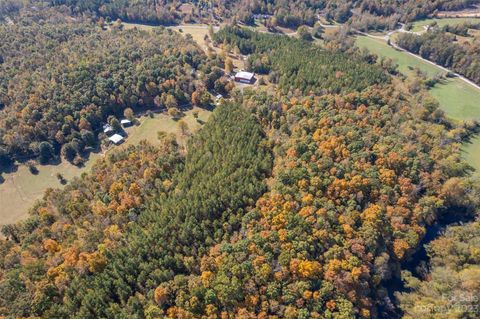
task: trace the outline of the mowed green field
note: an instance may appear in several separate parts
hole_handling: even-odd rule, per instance
[[[480,91],[469,85],[459,79],[449,79],[449,80],[437,85],[430,90],[431,95],[439,101],[443,110],[447,113],[450,118],[461,121],[468,120],[480,120]]]
[[[480,18],[470,18],[467,17],[463,18],[445,18],[427,19],[419,21],[413,23],[413,26],[412,31],[416,32],[420,32],[426,29],[424,27],[436,22],[438,26],[442,27],[448,25],[454,25],[461,24],[467,22],[479,23],[480,22]]]
[[[416,72],[412,68],[417,68],[419,69],[430,77],[432,77],[438,74],[445,74],[445,72],[431,64],[425,62],[401,51],[395,49],[388,45],[384,40],[363,36],[358,36],[356,40],[357,46],[365,48],[379,56],[382,56],[390,58],[397,64],[400,72],[406,75],[412,75]]]
[[[480,120],[480,91],[460,79],[456,78],[454,79],[449,79],[437,85],[430,91],[431,95],[439,101],[441,107],[450,118],[460,121],[473,119]],[[444,71],[431,64],[425,62],[413,56],[390,47],[385,41],[364,36],[358,36],[356,42],[359,47],[363,47],[380,56],[388,57],[398,64],[399,71],[408,76],[415,74],[412,68],[418,68],[429,76],[445,73]],[[476,169],[478,175],[480,175],[480,136],[463,145],[463,155],[465,159],[470,165]]]
[[[38,165],[39,174],[33,175],[26,166],[19,166],[16,171],[8,174],[3,174],[4,182],[0,184],[0,225],[10,224],[22,219],[28,215],[28,211],[36,201],[42,198],[46,189],[51,188],[61,188],[62,186],[57,177],[58,173],[62,174],[66,180],[70,180],[75,177],[79,177],[83,172],[88,172],[96,161],[110,152],[132,145],[136,145],[142,140],[146,140],[153,144],[158,144],[158,131],[175,134],[180,143],[183,143],[185,138],[181,133],[178,122],[164,114],[155,114],[153,118],[145,116],[139,118],[140,124],[126,129],[128,137],[123,145],[119,146],[112,146],[102,154],[92,153],[84,167],[77,167],[65,161],[57,165]],[[195,108],[185,112],[185,116],[181,119],[187,124],[190,131],[193,132],[199,129],[201,125],[194,117],[194,112],[198,112],[198,118],[203,122],[207,121],[211,112],[200,108]]]

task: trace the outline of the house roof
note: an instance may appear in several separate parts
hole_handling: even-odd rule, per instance
[[[242,71],[238,72],[235,76],[237,78],[247,79],[249,80],[253,79],[254,75],[254,73]]]
[[[103,126],[103,129],[104,133],[111,132],[113,131],[113,128],[109,125],[107,124]]]
[[[113,135],[108,139],[112,142],[116,144],[124,140],[123,136],[122,136],[118,134],[115,134]]]
[[[133,123],[131,121],[127,119],[123,119],[122,121],[121,119],[121,124],[128,124]]]

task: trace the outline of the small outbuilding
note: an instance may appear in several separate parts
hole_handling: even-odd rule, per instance
[[[118,134],[115,134],[110,137],[109,138],[110,141],[116,145],[119,145],[123,143],[124,141],[124,137]]]
[[[250,72],[240,71],[242,72],[238,72],[235,76],[235,81],[238,82],[246,84],[253,84],[255,79],[255,74]]]
[[[124,127],[130,127],[132,125],[132,121],[131,121],[127,119],[123,119],[122,121],[121,119],[121,125]]]
[[[108,135],[110,135],[114,133],[114,130],[112,126],[108,124],[105,124],[103,127],[103,132]]]

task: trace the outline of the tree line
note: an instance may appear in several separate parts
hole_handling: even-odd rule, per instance
[[[352,22],[358,27],[370,29],[389,28],[394,28],[397,22],[409,22],[424,18],[438,11],[447,10],[452,11],[465,9],[477,2],[476,0],[424,0],[420,1],[416,0],[401,1],[359,0],[344,1],[336,0],[305,0],[283,1],[251,0],[203,1],[165,0],[146,0],[142,1],[132,0],[117,1],[107,0],[50,0],[46,1],[32,0],[19,4],[11,0],[0,0],[0,14],[14,14],[19,12],[24,5],[28,8],[34,6],[47,6],[60,8],[68,11],[73,15],[80,15],[87,14],[97,18],[101,17],[112,20],[120,19],[126,21],[167,25],[176,24],[183,22],[208,22],[221,21],[228,19],[252,25],[259,21],[264,22],[273,27],[297,28],[302,25],[313,26],[318,19],[318,15],[322,14],[327,18],[341,23]]]

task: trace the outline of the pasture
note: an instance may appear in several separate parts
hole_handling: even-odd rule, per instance
[[[469,120],[473,119],[480,120],[480,91],[463,81],[457,78],[452,78],[437,84],[429,91],[432,96],[438,100],[441,108],[446,114],[450,118],[457,121]],[[391,58],[398,66],[398,70],[407,76],[412,76],[416,74],[414,68],[417,68],[430,77],[440,74],[444,74],[446,72],[435,66],[404,52],[395,49],[389,46],[385,41],[364,36],[358,36],[356,42],[359,47],[363,47],[380,56]],[[477,170],[477,174],[480,174],[480,136],[466,143],[463,148],[463,155],[465,160],[473,167]]]

